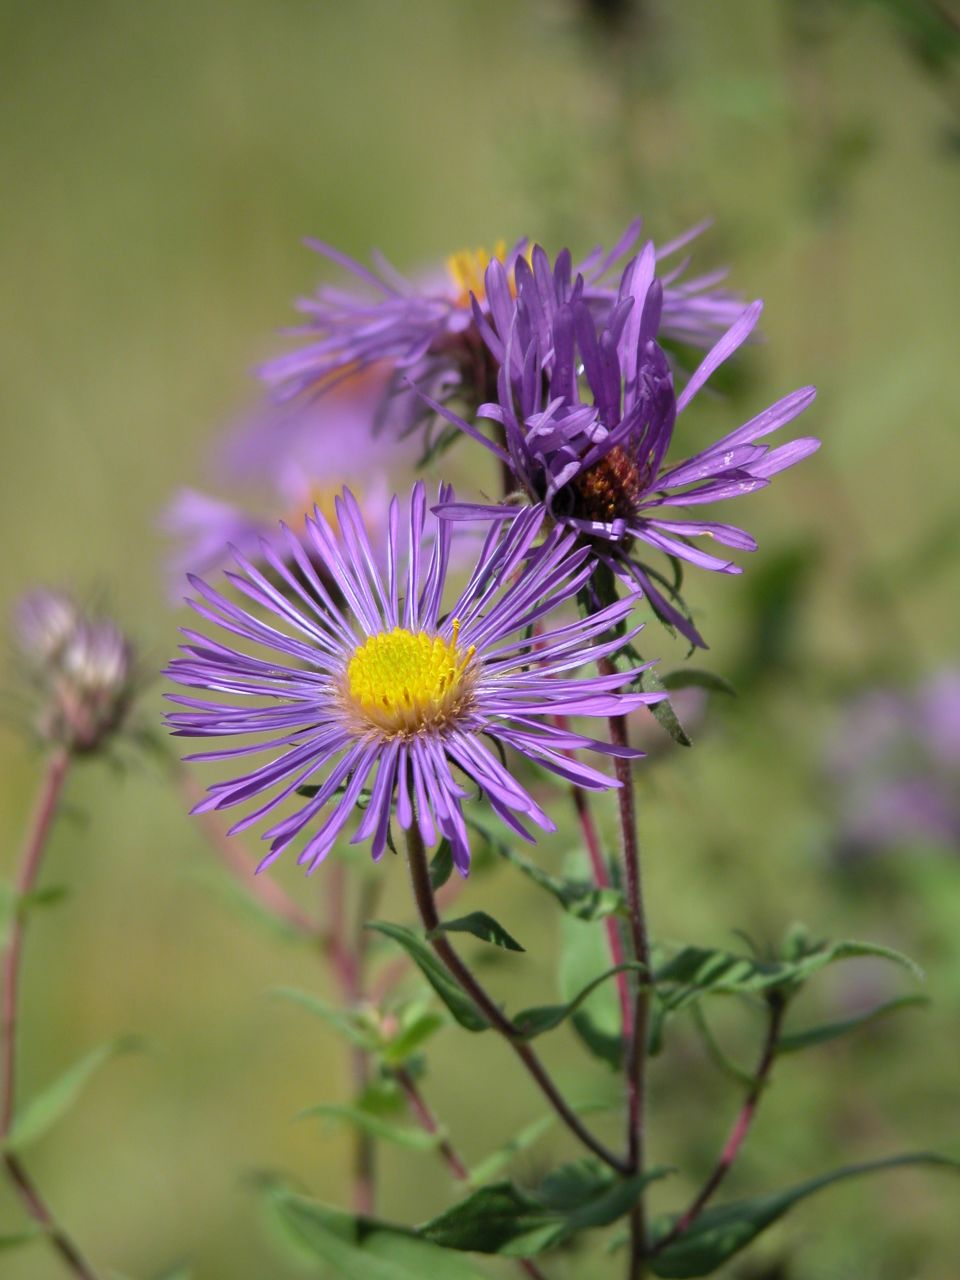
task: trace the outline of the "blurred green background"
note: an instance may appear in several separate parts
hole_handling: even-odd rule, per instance
[[[947,5],[740,0],[581,6],[559,0],[325,4],[311,0],[5,1],[0,6],[0,362],[2,607],[36,582],[99,593],[136,636],[149,669],[173,653],[177,620],[165,597],[158,515],[177,485],[196,482],[208,441],[255,393],[249,371],[323,267],[300,243],[310,233],[362,258],[375,245],[404,268],[433,262],[454,249],[529,234],[552,250],[611,242],[638,211],[659,240],[710,214],[716,225],[695,250],[698,267],[730,262],[735,288],[766,299],[765,344],[749,349],[725,391],[685,422],[685,451],[806,381],[821,390],[801,429],[823,436],[823,450],[738,512],[762,545],[744,577],[696,576],[697,615],[713,646],[703,664],[739,685],[738,700],[712,699],[692,751],[661,747],[639,774],[649,907],[657,936],[731,946],[736,927],[772,941],[796,918],[831,936],[868,938],[908,950],[927,970],[931,1006],[817,1052],[785,1058],[727,1194],[771,1188],[852,1160],[930,1146],[960,1154],[960,861],[947,850],[913,847],[845,868],[829,855],[835,809],[821,753],[849,695],[877,680],[910,685],[958,655],[957,344],[958,80]],[[31,921],[25,967],[22,1088],[29,1094],[93,1044],[129,1030],[147,1038],[151,1052],[110,1065],[27,1160],[55,1207],[104,1271],[145,1280],[188,1258],[198,1280],[261,1280],[309,1273],[280,1248],[243,1176],[255,1168],[289,1169],[322,1199],[346,1204],[349,1136],[293,1119],[307,1105],[349,1097],[342,1047],[319,1022],[265,994],[283,983],[333,993],[317,959],[236,914],[195,875],[210,853],[155,761],[121,772],[94,762],[77,768],[51,846],[45,882],[71,885],[70,901]],[[954,1280],[959,1187],[948,1177],[906,1171],[846,1186],[800,1209],[727,1274],[761,1280]],[[735,1090],[713,1071],[689,1030],[681,1027],[652,1077],[652,1161],[685,1170],[653,1191],[655,1207],[676,1207],[707,1168],[738,1105]],[[423,1088],[471,1161],[505,1139],[541,1106],[498,1042],[443,1032]],[[503,868],[468,887],[472,906],[492,910],[530,949],[489,975],[513,1006],[555,998],[557,924],[539,892]],[[383,1150],[381,1212],[397,1219],[423,1219],[450,1202],[449,1178],[430,1156]],[[39,755],[6,723],[0,737],[0,861],[10,872],[40,771]],[[859,961],[821,977],[805,1008],[832,1017],[910,984]],[[610,1093],[611,1080],[564,1029],[546,1045],[547,1060],[576,1097]],[[55,1280],[60,1265],[39,1246],[0,1261],[8,1280]],[[601,1253],[548,1262],[555,1280],[620,1273]],[[756,1028],[733,1011],[716,1021],[743,1062],[752,1061]],[[276,873],[310,909],[324,900],[324,872],[307,882],[285,865]],[[409,919],[402,867],[387,860],[387,917]],[[556,1132],[518,1165],[522,1175],[572,1151]],[[646,647],[671,663],[684,657],[655,626]],[[542,848],[556,866],[574,839],[569,828]],[[17,1206],[0,1186],[0,1226],[19,1222]]]

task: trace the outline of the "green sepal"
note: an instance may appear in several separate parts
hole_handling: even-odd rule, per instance
[[[143,1040],[130,1036],[119,1038],[91,1050],[26,1103],[15,1115],[2,1149],[7,1152],[20,1152],[43,1136],[76,1102],[92,1075],[109,1060],[122,1054],[143,1050]]]
[[[476,911],[450,921],[442,921],[437,932],[464,932],[484,941],[513,952],[524,952],[525,948],[496,920],[486,912]]]
[[[459,1024],[469,1031],[476,1032],[487,1030],[490,1025],[473,1000],[463,992],[438,959],[429,945],[423,938],[406,927],[388,922],[373,922],[364,926],[397,942],[409,955]]]
[[[664,1280],[685,1280],[710,1274],[752,1242],[760,1233],[779,1219],[801,1200],[835,1183],[864,1174],[907,1165],[934,1165],[960,1170],[960,1161],[932,1153],[918,1153],[884,1159],[847,1167],[803,1182],[782,1191],[741,1200],[729,1204],[706,1209],[680,1237],[651,1258],[649,1265],[654,1274]],[[652,1244],[655,1251],[657,1239],[664,1239],[674,1220],[668,1219],[654,1225]]]

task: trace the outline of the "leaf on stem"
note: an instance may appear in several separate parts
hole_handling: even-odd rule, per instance
[[[408,1229],[349,1215],[282,1188],[271,1188],[270,1199],[277,1220],[289,1241],[296,1246],[300,1256],[324,1262],[340,1280],[484,1280],[471,1264],[456,1253],[419,1239]]]
[[[920,994],[909,994],[894,999],[846,1019],[819,1025],[797,1032],[782,1035],[777,1046],[777,1053],[790,1053],[828,1042],[874,1022],[898,1010],[909,1007],[925,1006],[929,1004],[929,998]]]
[[[618,973],[631,970],[643,970],[643,965],[637,962],[630,961],[609,969],[595,978],[579,991],[575,997],[565,1004],[535,1007],[522,1011],[514,1016],[513,1021],[525,1039],[531,1039],[558,1026],[577,1011],[593,992],[610,978]]]
[[[436,992],[459,1024],[469,1031],[476,1032],[487,1030],[490,1025],[471,998],[464,993],[423,938],[406,927],[388,922],[373,922],[364,926],[397,942],[407,953]]]
[[[68,1111],[78,1099],[89,1079],[100,1067],[113,1058],[122,1054],[142,1050],[145,1044],[136,1037],[122,1037],[93,1049],[38,1094],[33,1097],[16,1113],[3,1147],[6,1152],[19,1152],[37,1140]]]
[[[687,688],[698,688],[735,697],[737,692],[728,681],[715,673],[697,668],[682,667],[664,674],[662,678],[663,687],[672,692]]]
[[[368,1051],[375,1051],[380,1045],[380,1038],[376,1029],[361,1013],[329,1004],[311,993],[296,988],[282,987],[274,990],[271,994],[301,1005],[320,1018],[351,1043]]]
[[[478,1188],[465,1199],[418,1229],[421,1236],[445,1247],[467,1251],[529,1258],[564,1243],[582,1230],[607,1226],[631,1211],[646,1184],[665,1175],[668,1170],[656,1169],[624,1179],[598,1161],[588,1158],[563,1166],[549,1175],[535,1189],[525,1190],[506,1180]]]
[[[513,952],[524,952],[525,950],[502,925],[486,912],[477,911],[450,921],[442,921],[439,927],[439,932],[465,932],[481,940]]]
[[[430,881],[432,889],[436,892],[447,882],[453,870],[452,846],[448,838],[444,837],[441,841],[430,863]]]
[[[393,1123],[376,1114],[361,1107],[354,1107],[343,1105],[321,1104],[301,1111],[297,1118],[319,1117],[343,1121],[375,1137],[411,1150],[430,1151],[438,1146],[444,1135],[440,1132],[430,1133],[421,1128]]]
[[[685,1232],[651,1259],[650,1266],[656,1276],[669,1280],[681,1280],[710,1274],[753,1241],[760,1233],[775,1222],[801,1200],[831,1185],[864,1174],[908,1165],[929,1165],[960,1169],[960,1161],[932,1153],[918,1153],[889,1158],[843,1168],[826,1175],[810,1179],[780,1192],[745,1199],[704,1210]],[[669,1218],[655,1226],[653,1245],[667,1234],[675,1220]]]

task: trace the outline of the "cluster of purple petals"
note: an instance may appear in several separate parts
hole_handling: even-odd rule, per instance
[[[763,307],[758,301],[740,310],[734,322],[713,345],[677,396],[671,367],[657,338],[663,333],[664,287],[656,272],[656,252],[650,242],[624,269],[615,302],[598,316],[584,275],[574,272],[566,250],[553,263],[539,246],[516,266],[516,297],[501,264],[493,262],[486,272],[487,310],[475,306],[475,322],[500,369],[497,402],[481,405],[479,415],[498,424],[501,443],[435,401],[431,407],[497,455],[530,501],[543,502],[552,518],[590,540],[597,556],[622,578],[641,588],[657,613],[698,647],[705,644],[689,616],[672,601],[664,574],[646,562],[650,549],[709,570],[737,574],[741,569],[727,557],[706,552],[691,539],[703,537],[740,552],[757,549],[753,536],[735,525],[699,519],[689,509],[753,492],[818,448],[819,441],[808,436],[771,449],[763,440],[802,412],[816,396],[812,386],[795,391],[681,463],[666,463],[677,419],[711,375],[752,335]],[[450,504],[442,512],[449,519],[503,518],[512,505]],[[591,493],[611,498],[611,511],[591,511]]]
[[[847,708],[840,728],[829,747],[827,759],[831,783],[839,798],[839,848],[844,854],[853,856],[905,847],[918,842],[929,842],[960,850],[960,669],[943,669],[910,694],[884,688],[869,691]]]
[[[303,345],[263,364],[260,375],[280,401],[323,393],[360,370],[382,365],[393,371],[380,414],[400,433],[419,422],[423,403],[408,392],[411,385],[440,401],[459,388],[475,403],[487,397],[486,369],[471,358],[475,335],[473,313],[438,274],[417,281],[406,278],[381,255],[375,252],[373,270],[321,241],[309,240],[308,245],[354,276],[359,291],[323,286],[297,304],[306,321],[287,333],[306,340]],[[683,259],[663,277],[662,335],[678,342],[707,348],[743,308],[741,299],[722,287],[725,270],[683,280],[689,259]],[[609,252],[597,247],[577,267],[585,283],[585,298],[601,320],[616,303],[623,261],[640,237],[641,222],[637,219]],[[523,262],[528,241],[520,240],[499,266],[508,279]],[[659,259],[673,257],[707,227],[704,223],[660,249]],[[487,310],[486,298],[477,303],[482,314]],[[475,379],[477,387],[465,387],[463,382]]]
[[[314,869],[328,853],[367,790],[367,804],[351,842],[370,842],[374,859],[383,856],[392,814],[405,830],[416,820],[428,844],[449,838],[456,867],[466,875],[471,853],[461,805],[474,785],[509,829],[530,841],[526,820],[548,831],[555,825],[487,743],[507,747],[580,787],[597,790],[617,785],[609,775],[567,754],[578,748],[611,755],[640,754],[557,726],[556,716],[611,716],[658,700],[657,694],[623,692],[637,672],[576,678],[570,672],[613,654],[624,642],[610,633],[636,605],[631,595],[588,617],[549,627],[546,616],[571,599],[587,584],[595,566],[588,548],[558,528],[537,545],[544,517],[542,508],[528,508],[506,523],[491,525],[466,587],[449,607],[442,606],[453,530],[447,521],[427,534],[426,495],[420,483],[414,487],[404,540],[398,501],[391,503],[382,553],[371,544],[360,508],[348,490],[336,501],[339,537],[318,510],[307,522],[304,538],[283,527],[277,543],[262,542],[258,566],[237,550],[228,580],[250,609],[193,576],[193,610],[226,636],[218,641],[190,629],[168,676],[203,695],[168,695],[179,708],[167,717],[175,735],[235,738],[241,745],[188,756],[194,760],[237,760],[269,750],[268,762],[211,787],[199,810],[254,804],[230,829],[237,832],[274,815],[263,837],[271,843],[264,866],[299,839],[299,861]],[[449,724],[404,735],[386,735],[344,710],[343,686],[348,662],[366,638],[399,627],[452,640],[454,618],[459,623],[458,651],[472,649],[469,706]],[[444,489],[439,502],[452,502],[452,491]],[[319,783],[307,800],[300,791]]]

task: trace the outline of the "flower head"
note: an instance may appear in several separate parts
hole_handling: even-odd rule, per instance
[[[40,700],[36,723],[42,737],[77,752],[92,752],[120,727],[128,713],[135,685],[134,656],[132,644],[113,620],[88,614],[65,593],[40,589],[23,597],[15,610],[14,631],[18,647],[29,666]]]
[[[411,451],[400,442],[375,439],[371,427],[385,378],[369,374],[352,378],[320,400],[262,407],[251,419],[233,428],[217,446],[214,466],[218,487],[228,483],[243,490],[241,501],[228,501],[200,489],[184,488],[178,491],[162,516],[162,527],[177,543],[167,562],[174,594],[179,601],[188,571],[205,574],[229,564],[232,545],[256,560],[262,539],[272,535],[281,519],[300,528],[303,516],[317,506],[332,516],[334,497],[345,482],[355,487],[368,525],[374,532],[385,527],[393,479],[410,467]]]
[[[193,737],[240,737],[244,745],[199,754],[191,759],[231,759],[270,749],[273,758],[240,777],[213,785],[200,809],[223,808],[257,798],[257,807],[234,825],[234,831],[250,826],[297,793],[310,795],[293,813],[276,819],[263,836],[271,842],[265,865],[302,836],[300,860],[312,869],[325,857],[368,789],[366,806],[352,843],[371,842],[374,859],[382,857],[393,812],[404,830],[416,822],[429,845],[446,836],[461,874],[469,870],[469,843],[461,806],[473,782],[503,822],[525,839],[531,839],[525,820],[552,831],[554,823],[496,753],[509,748],[584,788],[615,787],[614,779],[568,754],[574,747],[621,755],[629,750],[598,742],[556,724],[555,717],[617,715],[657,700],[657,694],[621,692],[634,672],[576,679],[571,670],[614,653],[625,641],[610,634],[632,608],[632,600],[618,601],[595,616],[541,631],[543,618],[582,589],[593,570],[588,550],[557,529],[536,547],[544,512],[532,507],[489,533],[465,589],[446,612],[442,604],[451,544],[451,526],[442,522],[427,548],[425,489],[417,483],[412,495],[403,563],[399,502],[392,501],[383,556],[372,547],[358,504],[347,489],[335,504],[340,538],[319,510],[307,522],[303,541],[283,525],[281,543],[261,547],[271,580],[240,552],[234,554],[240,572],[226,575],[233,586],[269,616],[265,621],[194,577],[196,613],[229,634],[222,643],[191,630],[168,674],[181,685],[204,690],[204,697],[168,695],[181,708],[168,717],[175,734]],[[344,605],[338,604],[314,566],[322,562]]]
[[[494,452],[514,476],[517,487],[531,502],[544,503],[551,518],[590,542],[597,556],[621,577],[642,588],[656,612],[697,646],[705,644],[689,617],[667,598],[672,591],[663,573],[645,562],[648,548],[716,572],[739,573],[741,569],[728,558],[706,552],[691,540],[702,536],[737,550],[755,550],[755,539],[737,526],[671,515],[668,508],[691,508],[752,492],[820,446],[815,438],[798,439],[772,450],[758,442],[799,414],[814,399],[814,388],[797,390],[684,462],[666,465],[677,417],[710,376],[749,337],[760,315],[761,303],[749,305],[710,350],[677,397],[669,361],[657,340],[662,324],[664,289],[656,274],[656,253],[649,243],[623,272],[616,304],[598,320],[583,275],[573,277],[568,254],[551,264],[543,250],[535,247],[529,265],[517,265],[516,300],[511,299],[496,263],[487,270],[486,294],[492,300],[489,320],[477,315],[478,326],[500,367],[497,402],[482,406],[479,413],[501,425],[502,445],[437,403],[432,407]],[[488,506],[449,503],[442,513],[448,518],[507,517],[513,505]]]
[[[423,419],[423,402],[408,392],[411,384],[442,402],[455,395],[472,410],[496,393],[496,370],[478,333],[477,317],[487,317],[492,303],[486,289],[491,264],[500,267],[496,282],[513,297],[515,278],[525,265],[526,239],[508,249],[502,240],[492,249],[462,250],[447,257],[445,273],[436,272],[422,281],[409,281],[378,254],[373,271],[322,242],[308,241],[310,246],[350,272],[367,291],[356,293],[325,287],[297,304],[307,320],[293,333],[308,340],[303,347],[265,363],[260,374],[282,400],[329,390],[362,369],[385,365],[395,374],[382,404],[392,426],[403,432]],[[707,347],[743,307],[737,296],[719,287],[724,271],[683,281],[685,261],[664,277],[663,332],[681,343]],[[596,247],[577,268],[584,281],[585,298],[598,316],[604,317],[616,303],[618,270],[640,235],[639,219],[609,252]],[[659,256],[671,257],[704,229],[700,226],[664,247]]]

